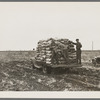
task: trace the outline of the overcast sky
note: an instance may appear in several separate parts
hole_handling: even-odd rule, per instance
[[[37,46],[37,42],[42,39],[46,39],[51,37],[54,38],[67,38],[73,41],[75,41],[76,38],[79,38],[83,46],[82,48],[83,50],[86,49],[91,50],[92,48],[92,42],[93,40],[94,48],[95,49],[100,50],[100,2],[53,2],[6,2],[0,2],[0,50],[31,50]]]

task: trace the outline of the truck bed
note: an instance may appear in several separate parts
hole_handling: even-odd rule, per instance
[[[59,64],[57,65],[52,65],[53,68],[61,67],[64,68],[77,67],[81,67],[83,65],[79,64]]]
[[[66,68],[77,67],[81,67],[83,65],[75,63],[67,64],[55,64],[49,65],[44,62],[38,61],[39,60],[34,60],[34,65],[38,68],[40,68],[47,65],[48,66],[52,67],[53,68],[59,68],[57,67]]]

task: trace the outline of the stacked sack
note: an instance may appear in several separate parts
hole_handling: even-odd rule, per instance
[[[57,48],[56,49],[56,51],[59,65],[60,64],[66,64],[67,63],[62,54],[63,45],[68,46],[68,57],[69,61],[68,64],[71,63],[76,63],[76,52],[73,44],[71,44],[71,42],[67,39],[55,39],[51,38],[47,40],[42,40],[38,42],[37,51],[36,60],[39,61],[45,62],[45,63],[50,65],[57,64],[56,60],[53,58],[53,49]],[[62,47],[61,45],[62,43]]]

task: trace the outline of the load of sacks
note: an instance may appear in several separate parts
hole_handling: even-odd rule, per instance
[[[65,39],[55,39],[51,38],[46,40],[41,40],[38,42],[37,51],[36,49],[37,53],[37,54],[35,58],[37,61],[41,61],[46,63],[47,64],[51,65],[60,64],[67,64],[76,63],[76,53],[74,45],[69,41],[71,40]],[[65,47],[66,47],[66,48],[68,55],[68,63],[62,53],[64,52],[62,52]],[[56,55],[55,57],[54,55],[54,50]]]

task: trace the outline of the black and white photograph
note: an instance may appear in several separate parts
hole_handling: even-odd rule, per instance
[[[91,92],[96,91],[100,91],[100,2],[0,2],[0,91],[2,92],[4,91],[23,92],[44,92],[66,92],[70,91],[71,92],[86,91]]]

